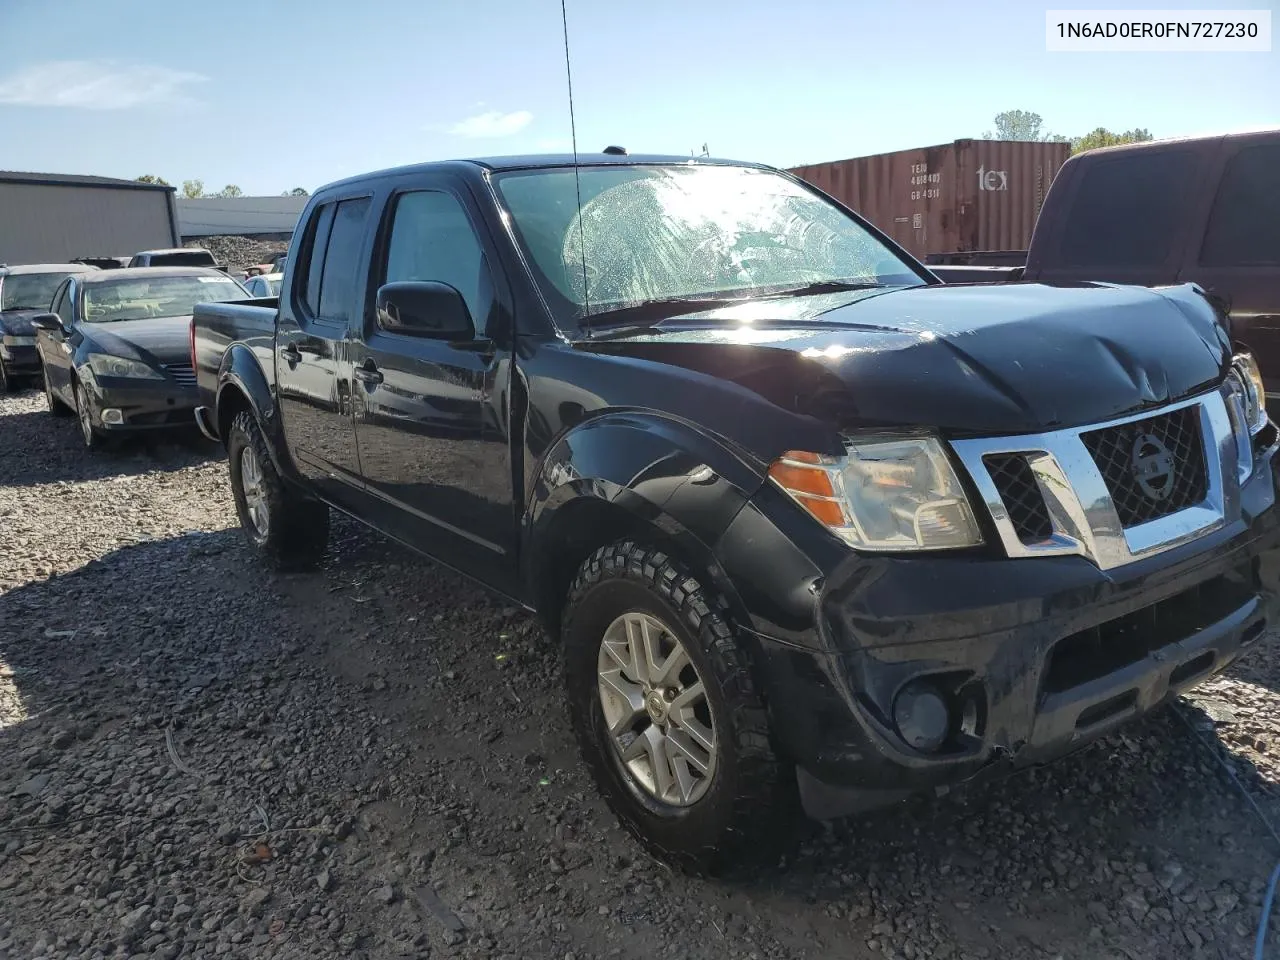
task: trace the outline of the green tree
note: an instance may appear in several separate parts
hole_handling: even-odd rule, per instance
[[[291,190],[285,191],[282,196],[304,197],[309,196],[309,192],[305,189],[301,187],[296,187]]]
[[[1133,143],[1148,142],[1154,139],[1150,131],[1144,128],[1137,128],[1119,133],[1114,133],[1100,126],[1086,135],[1072,139],[1072,154],[1098,148]]]
[[[243,196],[243,191],[239,186],[232,184],[227,184],[223,189],[212,196],[219,198],[234,198]]]
[[[182,193],[185,198],[193,199],[205,197],[203,180],[195,179],[197,180],[184,180],[182,186]]]
[[[1005,110],[994,117],[995,132],[988,131],[982,135],[984,139],[1020,141],[1067,142],[1068,138],[1060,135],[1043,133],[1043,118],[1037,113],[1020,110]]]
[[[143,175],[136,178],[137,182],[167,186],[171,185],[165,180],[157,176],[148,174],[149,175]]]

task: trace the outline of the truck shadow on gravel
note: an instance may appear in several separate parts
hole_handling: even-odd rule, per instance
[[[89,451],[85,448],[74,420],[55,419],[42,411],[7,415],[3,419],[3,433],[0,437],[0,487],[21,487],[63,482],[90,481],[197,465],[223,457],[222,447],[203,438],[195,429],[159,433],[125,438],[102,450]],[[29,455],[37,449],[40,456]]]
[[[530,620],[451,573],[339,518],[334,523],[333,556],[319,573],[275,578],[253,564],[237,530],[191,534],[115,550],[70,573],[0,594],[0,893],[6,903],[0,939],[28,949],[43,932],[108,943],[120,938],[121,908],[150,904],[161,931],[140,927],[130,944],[204,954],[230,936],[292,938],[299,955],[400,956],[425,932],[432,944],[526,957],[675,955],[979,957],[1116,956],[1151,958],[1244,955],[1273,858],[1266,836],[1209,752],[1168,708],[1050,767],[830,826],[804,825],[800,847],[780,868],[732,883],[696,880],[665,869],[622,834],[578,764],[560,696],[558,658]],[[1244,786],[1274,813],[1275,772],[1236,749],[1230,755]],[[261,833],[273,852],[269,862],[237,862],[236,843]],[[1213,695],[1274,716],[1274,698],[1230,689]],[[415,912],[410,890],[430,883],[449,907]],[[1187,716],[1214,744],[1214,718],[1188,705]],[[172,896],[190,897],[194,910],[170,922]]]

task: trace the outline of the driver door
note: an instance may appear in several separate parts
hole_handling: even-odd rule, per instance
[[[54,297],[51,312],[58,316],[63,326],[63,331],[38,330],[38,350],[44,370],[53,393],[68,404],[74,404],[71,386],[72,358],[73,347],[72,334],[77,287],[74,279],[69,278],[62,283]]]
[[[468,196],[445,182],[423,180],[400,188],[390,196],[375,253],[373,288],[392,281],[433,281],[446,283],[461,292],[474,323],[476,338],[466,342],[404,335],[382,327],[374,310],[366,309],[363,327],[353,345],[353,392],[361,470],[370,499],[368,508],[381,530],[410,541],[453,567],[508,591],[514,590],[516,567],[516,529],[509,439],[502,407],[511,370],[511,312],[503,278],[489,267],[496,260]]]

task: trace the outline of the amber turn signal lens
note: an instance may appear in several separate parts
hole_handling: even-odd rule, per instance
[[[819,465],[824,461],[819,455],[801,451],[789,451],[771,465],[769,472],[770,478],[816,519],[825,525],[837,528],[845,526],[847,521],[833,485],[830,472]]]
[[[780,460],[774,462],[769,471],[770,477],[784,489],[795,494],[809,494],[813,496],[830,498],[835,496],[830,477],[826,470],[816,467],[802,466]]]

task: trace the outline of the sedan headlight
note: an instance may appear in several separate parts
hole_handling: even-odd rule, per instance
[[[951,549],[977,545],[983,541],[965,494],[940,442],[934,437],[849,441],[843,458],[790,450],[771,465],[768,476],[814,518],[856,549],[880,551]]]
[[[144,379],[163,379],[163,375],[158,371],[139,361],[97,353],[90,353],[87,358],[87,363],[96,376]]]

